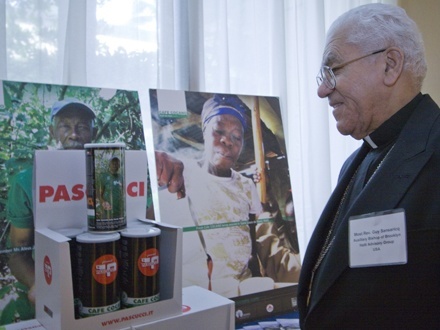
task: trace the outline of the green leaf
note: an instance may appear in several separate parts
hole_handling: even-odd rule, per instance
[[[27,286],[26,286],[20,282],[15,282],[14,285],[16,287],[18,294],[23,293],[27,295],[28,290]]]
[[[6,295],[10,293],[12,288],[10,285],[7,285],[3,287],[0,290],[0,299],[3,299]]]
[[[0,324],[4,325],[5,324],[15,323],[15,319],[16,307],[15,300],[11,300],[5,307],[2,312],[0,319]]]
[[[35,318],[35,307],[31,304],[26,295],[19,294],[19,298],[17,298],[16,303],[16,308],[21,320],[27,320]]]

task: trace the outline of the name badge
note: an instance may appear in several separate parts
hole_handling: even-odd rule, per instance
[[[350,217],[349,222],[349,264],[351,268],[367,267],[372,266],[383,266],[407,263],[407,246],[405,213],[403,209],[395,209],[386,211],[373,213]]]

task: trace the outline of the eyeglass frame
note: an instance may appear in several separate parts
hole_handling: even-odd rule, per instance
[[[326,66],[322,66],[317,76],[316,75],[316,80],[319,88],[324,82],[329,89],[334,90],[336,87],[336,77],[333,71],[339,69],[352,63],[367,57],[370,56],[381,53],[387,50],[387,48],[383,48],[385,49],[378,50],[373,52],[337,65],[332,67]],[[323,70],[327,70],[330,74],[331,81],[327,79],[325,74],[323,74]]]

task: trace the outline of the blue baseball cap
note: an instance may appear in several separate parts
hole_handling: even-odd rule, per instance
[[[86,115],[90,117],[90,118],[95,120],[96,116],[94,112],[89,106],[84,103],[79,101],[79,100],[71,98],[72,99],[67,99],[55,102],[52,107],[51,112],[51,116],[50,118],[52,122],[53,118],[53,117],[68,109],[74,108],[75,109],[82,112]]]

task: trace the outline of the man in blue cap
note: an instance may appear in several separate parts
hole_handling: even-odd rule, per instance
[[[57,149],[83,149],[85,143],[89,143],[95,135],[94,121],[95,117],[94,111],[87,105],[74,99],[57,101],[52,107],[50,133],[51,137],[55,140]]]
[[[32,178],[33,168],[31,167],[18,173],[11,181],[11,187],[8,193],[7,210],[7,218],[10,223],[9,245],[15,251],[10,254],[9,265],[11,272],[16,278],[20,282],[28,288],[27,294],[32,307],[27,316],[20,315],[21,320],[35,317],[34,305],[35,303],[35,294],[34,290],[35,280],[35,269],[33,256],[34,234],[33,200],[32,195]],[[95,113],[89,106],[75,99],[68,99],[55,102],[51,110],[51,124],[49,128],[51,138],[55,143],[56,149],[71,150],[84,148],[84,144],[91,142],[96,134],[96,130],[94,126]]]

